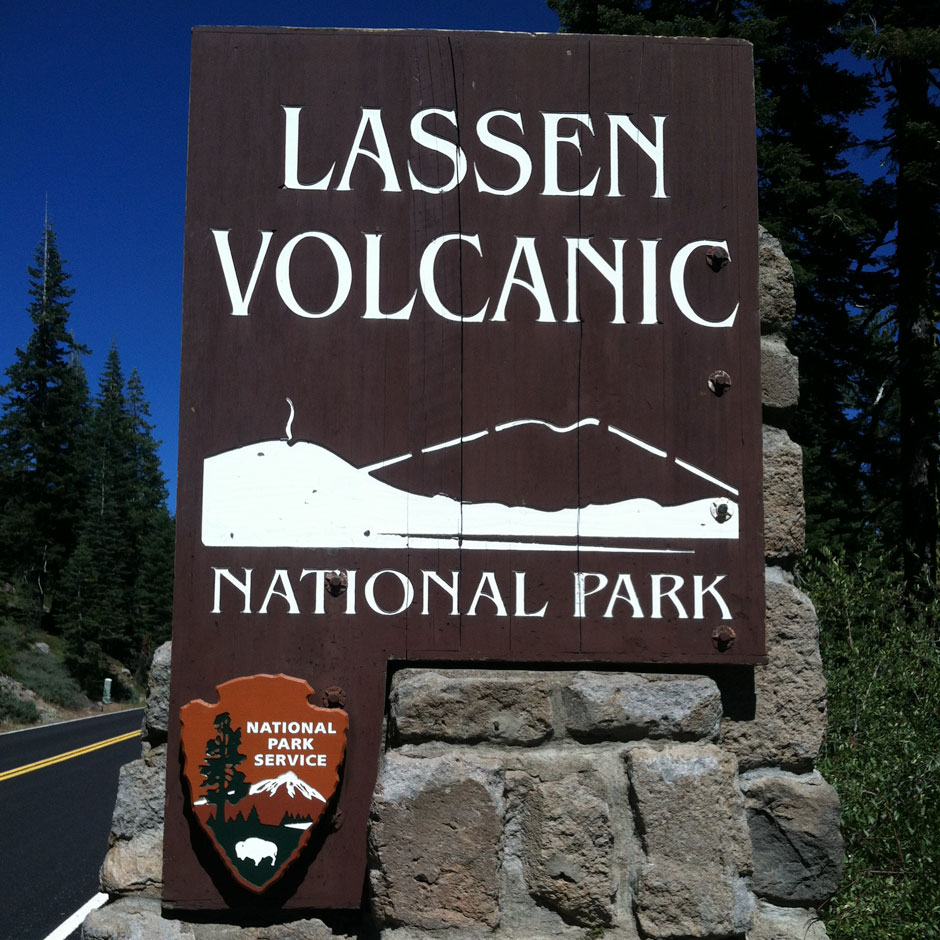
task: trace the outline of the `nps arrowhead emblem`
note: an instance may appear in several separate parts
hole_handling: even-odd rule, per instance
[[[257,675],[237,678],[217,686],[218,704],[195,700],[180,708],[183,769],[192,814],[237,882],[252,891],[261,892],[274,883],[301,854],[319,824],[323,822],[337,792],[346,750],[348,714],[336,707],[322,708],[309,703],[313,690],[305,680],[281,675]]]

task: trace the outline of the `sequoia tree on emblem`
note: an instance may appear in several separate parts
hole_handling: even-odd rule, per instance
[[[257,893],[269,888],[302,853],[317,825],[324,821],[338,791],[346,750],[348,715],[340,709],[318,707],[309,702],[314,691],[305,680],[283,675],[257,675],[237,678],[217,686],[218,702],[213,705],[201,700],[192,701],[181,708],[181,737],[184,773],[192,817],[206,833],[228,871],[243,886]]]

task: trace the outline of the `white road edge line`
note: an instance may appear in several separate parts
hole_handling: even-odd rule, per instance
[[[90,912],[100,907],[108,901],[108,895],[104,893],[98,893],[47,936],[44,940],[65,940],[73,931],[79,927]]]
[[[97,719],[114,715],[139,711],[142,712],[146,709],[142,706],[129,709],[124,709],[120,711],[108,712],[55,722],[30,726],[25,728],[15,729],[5,732],[0,733],[0,737],[29,731],[33,731],[81,721]]]

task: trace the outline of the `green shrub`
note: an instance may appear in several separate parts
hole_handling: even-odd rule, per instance
[[[940,936],[940,647],[936,628],[940,618],[940,596],[912,610],[901,576],[883,556],[874,551],[864,557],[848,559],[827,554],[804,564],[802,572],[819,614],[821,650],[829,686],[829,726],[819,769],[840,793],[846,854],[842,888],[823,913],[831,940],[919,940]]]
[[[41,698],[53,704],[68,708],[78,708],[85,704],[81,689],[78,684],[69,674],[63,664],[51,656],[32,649],[16,652],[13,657],[11,674],[24,685],[31,689]]]
[[[40,721],[40,715],[34,703],[30,701],[22,701],[11,692],[4,688],[0,687],[0,721],[21,724],[32,724]]]

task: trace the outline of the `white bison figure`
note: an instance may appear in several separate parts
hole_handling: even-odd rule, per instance
[[[255,837],[251,837],[236,843],[235,849],[237,857],[241,860],[252,859],[256,867],[262,860],[269,857],[272,865],[276,864],[277,846],[272,842]]]

